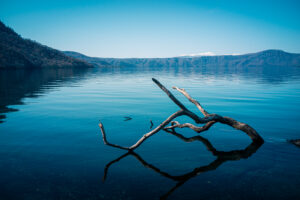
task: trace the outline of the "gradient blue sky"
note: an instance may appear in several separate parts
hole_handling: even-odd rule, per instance
[[[73,50],[90,56],[107,57],[168,57],[205,52],[213,52],[217,54],[224,54],[256,52],[267,49],[280,49],[290,52],[300,53],[300,1],[283,0],[263,1],[235,1],[227,0],[221,1],[207,0],[203,1],[189,0],[158,1],[107,0],[63,0],[22,0],[0,0],[0,19],[22,36],[60,50]]]

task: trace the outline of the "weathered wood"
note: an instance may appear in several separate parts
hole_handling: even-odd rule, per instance
[[[170,99],[183,110],[187,110],[187,108],[178,100],[177,99],[171,92],[162,85],[159,81],[154,78],[152,78],[152,81],[167,94]]]
[[[172,87],[184,95],[191,102],[196,105],[196,106],[204,116],[202,118],[198,116],[194,113],[186,108],[177,98],[156,79],[152,78],[153,82],[168,95],[168,96],[175,104],[181,108],[180,110],[176,112],[171,115],[164,121],[154,129],[147,133],[142,136],[136,143],[129,147],[125,147],[118,145],[109,143],[106,138],[106,135],[103,124],[100,121],[99,126],[102,133],[103,140],[105,144],[113,147],[122,149],[127,150],[133,150],[140,146],[144,141],[162,129],[166,129],[183,128],[187,127],[199,133],[207,130],[213,125],[217,122],[228,125],[236,129],[240,130],[244,132],[254,141],[264,141],[261,137],[252,127],[247,124],[239,122],[234,119],[227,117],[223,117],[219,115],[215,114],[210,114],[202,107],[200,103],[191,97],[184,89],[176,87]],[[198,127],[192,124],[188,123],[181,124],[176,121],[171,120],[183,115],[185,115],[191,118],[198,124],[205,124],[204,126]],[[171,122],[172,123],[170,127],[165,127]]]
[[[186,89],[175,87],[176,86],[172,87],[174,89],[178,91],[184,95],[189,101],[196,105],[196,106],[204,116],[208,116],[209,114],[201,105],[198,101],[192,98],[185,90]]]
[[[106,138],[106,135],[104,127],[102,123],[100,121],[99,126],[102,133],[104,143],[107,145],[118,148],[126,150],[133,150],[138,147],[148,138],[154,134],[158,132],[168,124],[174,119],[179,116],[183,115],[184,113],[184,111],[183,110],[179,110],[167,118],[167,119],[154,129],[147,133],[142,136],[136,143],[129,147],[125,147],[118,145],[109,143]]]
[[[202,107],[200,103],[191,97],[183,88],[173,87],[173,88],[181,93],[191,102],[196,105],[196,106],[201,112],[205,117],[200,120],[195,120],[196,123],[208,123],[201,127],[199,127],[195,126],[189,123],[181,124],[180,125],[177,121],[171,128],[177,128],[175,127],[182,128],[186,127],[190,128],[199,133],[207,130],[216,122],[226,124],[236,129],[240,130],[244,132],[254,141],[263,141],[263,140],[260,135],[256,132],[257,131],[247,124],[238,121],[232,118],[227,117],[223,117],[219,115],[215,114],[210,114]]]
[[[102,137],[104,142],[104,144],[114,147],[126,150],[131,150],[127,147],[123,147],[119,145],[109,143],[106,138],[106,135],[104,127],[102,123],[100,121],[99,126],[102,133]]]
[[[172,121],[171,124],[172,125],[164,128],[165,129],[170,129],[179,128],[183,128],[187,127],[192,129],[198,133],[208,130],[214,123],[217,123],[214,121],[207,122],[204,126],[199,127],[194,125],[190,123],[187,123],[181,124],[177,121]]]

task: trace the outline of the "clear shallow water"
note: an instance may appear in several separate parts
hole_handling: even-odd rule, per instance
[[[300,149],[285,140],[300,138],[299,126],[300,112],[300,68],[285,69],[273,67],[238,69],[208,69],[203,67],[198,69],[124,69],[120,68],[77,70],[65,69],[56,70],[8,71],[0,70],[0,110],[2,122],[0,128],[0,199],[158,199],[167,195],[168,199],[294,199],[300,196]],[[210,112],[232,117],[240,121],[248,123],[256,129],[266,142],[248,157],[239,160],[221,159],[212,155],[201,141],[186,143],[175,136],[162,131],[150,138],[135,151],[138,155],[129,155],[111,164],[107,170],[106,178],[103,183],[104,170],[107,164],[121,156],[127,152],[104,145],[98,125],[99,120],[103,121],[107,134],[108,140],[114,143],[128,146],[136,142],[142,135],[150,130],[150,120],[154,122],[154,127],[179,108],[150,80],[154,76],[168,88],[175,86],[184,88]],[[243,133],[221,124],[217,124],[208,131],[201,134],[219,151],[244,150],[252,141]],[[197,109],[176,91],[171,91],[190,109],[198,113]],[[181,129],[177,132],[191,138],[197,134],[187,129]],[[191,173],[179,182],[169,177]],[[191,122],[186,117],[180,117],[179,122]],[[132,120],[124,121],[124,116],[131,116]],[[192,177],[193,172],[202,172]],[[171,175],[160,174],[158,171]]]

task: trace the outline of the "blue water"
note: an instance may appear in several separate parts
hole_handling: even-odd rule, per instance
[[[300,138],[299,124],[300,118],[300,68],[257,67],[231,70],[227,69],[209,69],[201,67],[197,69],[168,69],[98,68],[82,70],[65,69],[53,70],[0,70],[0,160],[0,199],[157,199],[161,198],[174,199],[297,199],[300,195],[300,149],[285,140]],[[191,110],[201,115],[194,105],[177,92],[172,90],[172,86],[184,87],[193,98],[197,99],[208,112],[228,116],[249,124],[264,138],[265,143],[249,155],[236,160],[219,158],[206,149],[205,145],[199,140],[188,143],[169,133],[161,131],[151,137],[131,154],[127,155],[108,166],[105,181],[103,179],[106,165],[127,152],[104,145],[98,125],[99,119],[104,124],[108,140],[119,145],[129,146],[136,142],[142,135],[150,131],[150,119],[155,126],[179,109],[152,81],[153,76],[173,92],[173,94]],[[215,124],[209,131],[201,133],[218,151],[244,150],[251,144],[250,138],[242,132],[221,124]],[[188,129],[181,129],[176,132],[189,137],[199,135]],[[186,117],[179,117],[178,122],[193,122]],[[185,174],[183,181],[174,180],[174,176]],[[192,170],[201,172],[187,177]],[[126,121],[127,116],[133,119]],[[171,176],[166,177],[164,172]]]

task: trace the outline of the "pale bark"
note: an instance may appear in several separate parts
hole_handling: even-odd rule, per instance
[[[167,118],[167,119],[154,129],[147,133],[142,136],[136,143],[129,147],[125,147],[118,145],[109,143],[106,138],[106,135],[104,127],[102,123],[99,123],[99,126],[101,130],[103,138],[104,143],[107,145],[118,148],[128,150],[133,150],[139,146],[148,138],[154,134],[158,132],[168,124],[175,118],[179,116],[183,115],[184,111],[183,110],[179,110]]]
[[[183,128],[187,127],[191,129],[192,129],[198,133],[208,130],[214,123],[217,123],[214,121],[207,122],[204,126],[199,127],[194,125],[190,123],[187,123],[181,124],[177,121],[172,121],[171,124],[172,125],[164,128],[165,129],[170,129],[179,128]]]
[[[194,113],[186,108],[176,97],[157,80],[153,78],[153,82],[161,89],[165,92],[170,99],[181,109],[171,115],[164,121],[158,126],[149,132],[143,135],[136,143],[129,147],[125,147],[118,145],[109,143],[106,138],[106,135],[103,124],[100,121],[99,126],[102,133],[104,143],[107,145],[118,148],[126,150],[133,150],[140,146],[144,141],[162,129],[167,129],[182,128],[187,127],[199,133],[208,130],[211,126],[217,122],[228,125],[236,129],[240,130],[244,132],[254,141],[263,141],[260,135],[250,126],[244,123],[240,122],[228,117],[223,117],[219,115],[215,114],[210,114],[203,108],[199,102],[194,99],[182,88],[174,87],[173,88],[181,93],[191,102],[196,105],[196,106],[204,116],[202,118],[198,116]],[[204,126],[198,127],[192,124],[188,123],[180,124],[179,122],[175,121],[172,122],[172,120],[183,115],[188,116],[194,120],[196,124],[205,124]],[[168,127],[166,127],[171,121],[172,125]]]
[[[204,116],[208,116],[209,114],[201,105],[198,101],[192,98],[185,90],[186,89],[175,87],[176,86],[172,87],[174,89],[180,92],[187,98],[188,98],[189,101],[196,105],[196,106]]]

